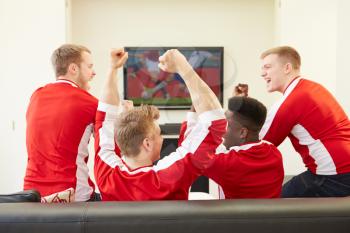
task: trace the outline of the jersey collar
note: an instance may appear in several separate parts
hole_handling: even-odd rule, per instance
[[[78,85],[74,82],[70,80],[64,79],[59,79],[54,82],[56,83],[67,83],[75,87],[78,87]]]
[[[291,80],[293,81],[290,81],[290,82],[285,89],[283,93],[283,95],[284,95],[292,83],[296,80],[300,78],[300,75],[296,76],[296,77]]]

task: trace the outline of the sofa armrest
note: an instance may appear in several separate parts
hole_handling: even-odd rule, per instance
[[[40,194],[38,191],[34,190],[25,190],[27,191],[16,192],[18,193],[6,194],[0,194],[0,203],[5,203],[24,202],[40,202],[41,198]]]

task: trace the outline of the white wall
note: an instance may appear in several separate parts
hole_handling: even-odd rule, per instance
[[[302,60],[302,74],[307,77],[320,83],[327,87],[333,94],[336,90],[336,71],[337,37],[338,23],[337,19],[338,1],[330,0],[310,0],[306,1],[300,0],[280,0],[280,33],[279,44],[287,44],[296,48],[300,53]]]
[[[0,93],[0,105],[2,109],[1,113],[0,128],[1,133],[0,140],[0,193],[8,193],[22,190],[27,157],[25,142],[25,114],[28,102],[32,92],[40,85],[55,80],[49,60],[50,56],[54,48],[65,42],[65,0],[33,0],[29,1],[15,0],[0,0],[0,26],[1,30],[0,43],[0,86],[2,89]]]
[[[337,54],[336,61],[337,59],[336,68],[337,68],[335,85],[336,93],[335,93],[337,98],[345,109],[349,117],[350,115],[350,103],[349,98],[350,76],[349,62],[350,50],[350,16],[349,12],[350,8],[350,1],[346,0],[338,0],[338,12],[337,25],[338,25],[336,49],[337,49]]]
[[[92,49],[96,65],[97,77],[94,82],[92,92],[98,96],[108,65],[108,52],[111,47],[124,46],[224,46],[225,52],[224,76],[225,80],[224,93],[224,100],[231,95],[233,85],[242,82],[250,84],[252,94],[258,98],[264,97],[270,100],[261,86],[265,85],[259,77],[259,54],[262,48],[273,46],[274,30],[274,0],[224,0],[220,1],[210,0],[206,1],[196,0],[183,0],[171,1],[155,0],[143,1],[131,0],[127,1],[117,0],[72,0],[72,42],[81,43]],[[185,111],[162,111],[160,122],[179,122],[183,119]],[[122,83],[119,90],[122,91]]]
[[[302,58],[302,64],[301,68],[303,76],[322,84],[334,94],[349,115],[350,111],[347,90],[350,85],[350,82],[348,78],[350,74],[347,68],[348,55],[350,51],[350,47],[348,44],[350,37],[350,18],[348,12],[350,8],[350,2],[345,0],[276,0],[276,33],[276,45],[289,45],[294,47],[299,51]],[[302,161],[287,139],[279,148],[284,156],[284,162],[286,174],[295,174],[304,170]]]

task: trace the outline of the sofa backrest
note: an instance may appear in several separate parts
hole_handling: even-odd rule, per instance
[[[271,199],[241,200],[216,200],[194,201],[161,201],[139,202],[94,202],[63,204],[17,203],[8,203],[0,204],[0,232],[28,232],[54,233],[58,232],[73,233],[82,232],[95,233],[112,233],[123,232],[132,233],[136,232],[149,233],[165,232],[170,233],[195,232],[202,233],[218,233],[222,232],[247,233],[268,233],[272,232],[285,233],[300,233],[304,232],[311,233],[322,233],[326,232],[343,233],[350,233],[350,198],[311,198],[307,199]]]

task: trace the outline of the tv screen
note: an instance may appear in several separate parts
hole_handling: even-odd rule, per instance
[[[136,106],[143,104],[151,104],[163,109],[189,109],[192,104],[188,90],[183,80],[179,74],[173,74],[162,71],[158,67],[158,58],[168,50],[174,47],[126,47],[129,57],[124,67],[124,98],[133,101]],[[223,97],[223,47],[175,47],[177,49],[182,52],[199,76],[204,80],[217,96],[222,105]]]

